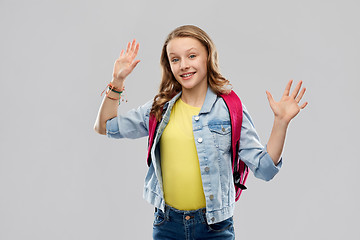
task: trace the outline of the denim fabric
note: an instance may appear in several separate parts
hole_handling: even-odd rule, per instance
[[[165,208],[165,212],[157,208],[154,215],[153,232],[153,239],[158,240],[168,240],[172,239],[177,240],[193,240],[208,239],[231,240],[235,239],[235,236],[233,224],[233,218],[231,217],[218,223],[212,224],[209,225],[206,220],[206,208],[193,211],[184,211],[178,210],[166,205]]]
[[[231,165],[231,128],[229,112],[222,98],[218,96],[209,88],[208,89],[204,103],[198,115],[193,117],[192,121],[194,138],[199,161],[201,175],[206,203],[206,217],[208,224],[212,224],[220,222],[233,216],[235,201],[235,190],[233,180]],[[239,156],[254,174],[255,177],[268,181],[272,179],[278,172],[282,164],[282,159],[276,167],[265,148],[261,143],[250,116],[243,104],[243,121],[241,129]],[[175,97],[165,104],[163,117],[156,132],[153,146],[151,150],[151,155],[152,161],[145,179],[144,192],[144,199],[156,207],[164,211],[165,207],[165,203],[163,195],[159,141],[164,130],[169,120],[171,110],[174,104],[181,95],[179,92]],[[132,110],[107,121],[106,126],[108,138],[138,138],[148,136],[149,116],[152,100],[140,107]],[[144,156],[144,164],[146,164],[146,156]]]

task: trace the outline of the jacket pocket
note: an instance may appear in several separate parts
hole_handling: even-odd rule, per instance
[[[229,121],[225,121],[227,122],[215,122],[209,123],[208,127],[211,132],[214,139],[216,145],[221,151],[226,152],[230,150],[231,144],[231,125]]]

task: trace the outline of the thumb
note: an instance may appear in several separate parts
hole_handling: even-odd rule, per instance
[[[141,60],[138,60],[134,61],[131,65],[131,71],[135,68],[140,61]]]
[[[267,97],[268,100],[271,107],[272,107],[275,102],[270,92],[266,91]]]

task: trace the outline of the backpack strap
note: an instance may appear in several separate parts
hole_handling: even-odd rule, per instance
[[[227,95],[224,94],[220,95],[223,99],[228,108],[230,116],[231,124],[232,146],[232,165],[234,181],[234,184],[236,188],[236,201],[238,200],[242,191],[246,189],[245,183],[248,173],[248,168],[244,162],[239,159],[238,154],[239,147],[240,143],[241,129],[242,124],[243,114],[242,104],[240,99],[234,91],[232,91]]]
[[[149,131],[148,146],[147,163],[149,167],[151,163],[151,150],[153,143],[155,135],[155,131],[158,123],[154,115],[152,114],[151,113],[149,120]]]

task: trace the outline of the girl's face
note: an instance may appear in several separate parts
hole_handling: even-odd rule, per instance
[[[206,48],[196,39],[188,37],[182,38],[175,38],[170,41],[167,46],[167,52],[170,65],[173,74],[175,78],[182,86],[183,90],[194,90],[203,88],[207,88],[207,56],[208,54]]]

